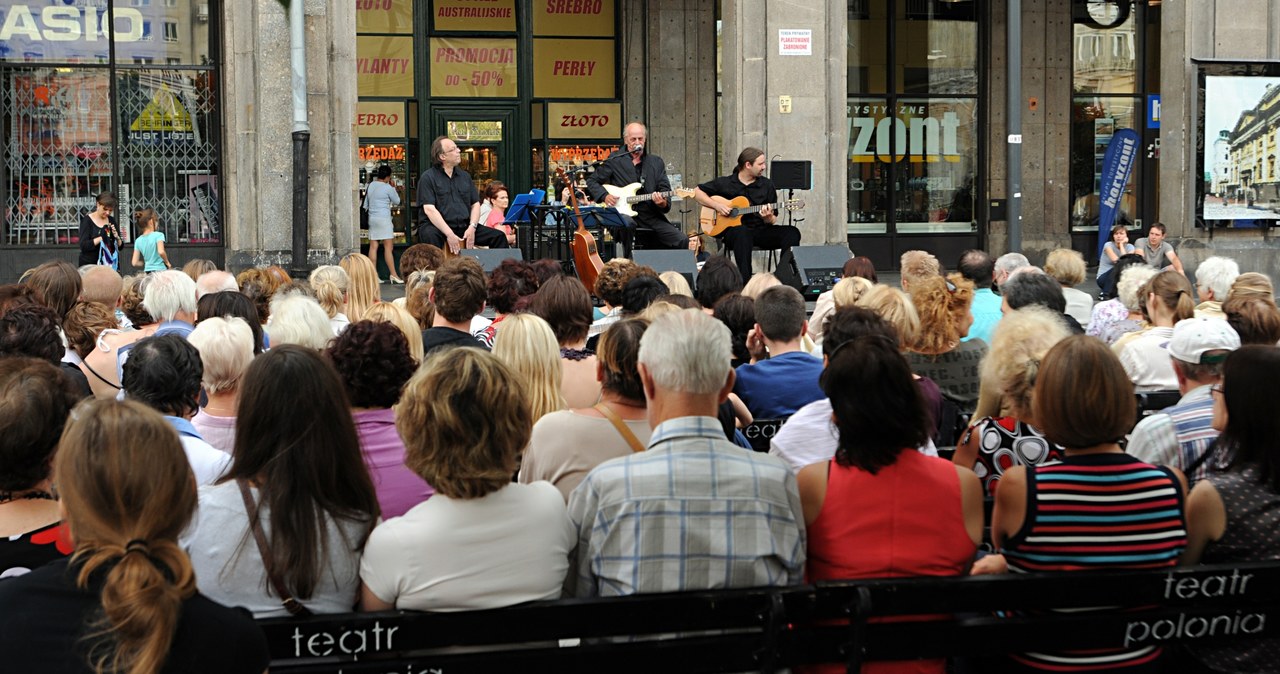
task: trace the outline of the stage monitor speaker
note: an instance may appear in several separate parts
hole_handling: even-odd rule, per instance
[[[523,251],[518,248],[508,248],[506,249],[461,249],[461,254],[477,259],[481,264],[486,274],[490,273],[506,259],[523,260]]]
[[[809,190],[812,185],[812,162],[807,160],[798,161],[780,160],[774,160],[771,165],[769,176],[778,190],[786,189]]]
[[[693,252],[686,249],[670,250],[633,250],[633,261],[640,265],[648,266],[660,273],[667,271],[675,271],[681,274],[692,288],[696,288],[697,265]]]
[[[798,246],[791,249],[797,280],[807,301],[816,299],[818,295],[829,290],[841,280],[845,263],[854,256],[848,246],[832,245],[828,246]]]

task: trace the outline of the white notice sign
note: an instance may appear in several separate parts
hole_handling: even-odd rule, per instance
[[[779,54],[784,56],[789,55],[812,55],[812,30],[804,29],[779,29]]]

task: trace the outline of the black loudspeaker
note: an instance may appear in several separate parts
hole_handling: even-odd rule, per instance
[[[675,271],[681,274],[688,283],[691,289],[696,287],[697,266],[694,253],[686,249],[676,250],[633,250],[633,260],[636,264],[649,266],[659,273],[667,271]]]
[[[797,161],[774,160],[771,165],[770,176],[776,188],[780,190],[787,189],[810,190],[812,185],[812,162],[807,160]]]
[[[462,249],[460,254],[478,259],[487,275],[507,259],[523,260],[523,251],[518,248],[508,248],[506,249]]]
[[[816,300],[818,295],[829,290],[841,280],[844,264],[854,256],[847,246],[837,245],[828,246],[798,246],[791,249],[795,278],[795,285],[799,285],[806,300]],[[779,264],[780,272],[790,271],[787,265]]]

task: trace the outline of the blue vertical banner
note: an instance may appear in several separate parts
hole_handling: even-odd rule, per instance
[[[1104,156],[1100,181],[1098,233],[1098,249],[1097,254],[1101,256],[1105,244],[1110,238],[1110,232],[1118,213],[1118,208],[1126,185],[1138,159],[1140,136],[1134,129],[1116,129],[1110,141]]]

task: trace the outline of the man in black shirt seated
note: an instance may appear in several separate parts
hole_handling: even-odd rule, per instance
[[[764,206],[758,212],[743,215],[740,225],[726,229],[721,235],[723,241],[732,252],[744,282],[752,276],[751,254],[754,247],[769,249],[787,249],[800,243],[800,231],[792,226],[774,227],[777,217],[771,205],[778,201],[777,192],[772,181],[764,176],[766,162],[763,150],[749,146],[740,153],[733,173],[699,185],[694,196],[700,204],[716,211],[720,216],[728,216],[733,208],[710,198],[716,196],[729,200],[740,196],[745,197],[751,206]]]
[[[664,216],[672,206],[664,194],[671,191],[664,160],[646,152],[647,131],[645,125],[634,121],[624,128],[624,147],[611,155],[587,177],[587,191],[592,200],[607,207],[616,207],[620,199],[607,192],[604,185],[623,187],[635,183],[641,184],[637,195],[652,194],[652,199],[631,204],[636,214],[633,218],[621,215],[629,227],[614,231],[615,238],[621,240],[629,253],[634,228],[638,225],[652,230],[655,247],[666,249],[680,249],[689,247],[690,238]]]
[[[442,136],[434,140],[431,149],[433,165],[422,174],[417,186],[416,198],[421,210],[418,219],[418,240],[457,253],[464,243],[467,248],[474,248],[477,244],[491,248],[509,248],[505,234],[500,230],[482,225],[479,221],[479,194],[469,174],[458,167],[462,152],[452,139]]]

